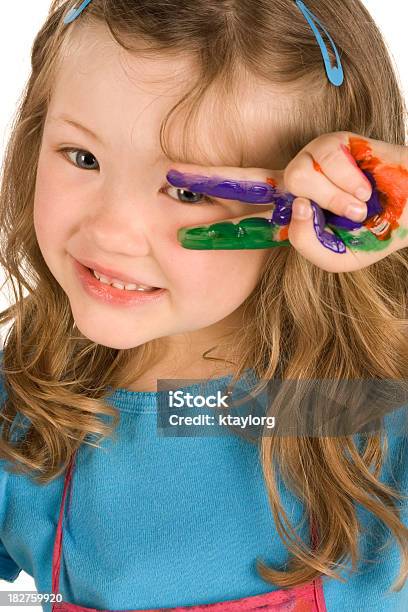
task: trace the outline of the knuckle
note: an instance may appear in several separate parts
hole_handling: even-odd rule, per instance
[[[328,166],[338,162],[338,159],[343,157],[343,154],[340,149],[331,142],[328,147],[327,145],[319,151],[316,151],[314,155],[315,160],[322,166]]]
[[[341,131],[325,133],[316,138],[314,142],[315,146],[317,145],[317,147],[322,146],[324,147],[332,145],[335,143],[342,143],[346,139],[347,139],[350,134],[349,132]]]
[[[334,141],[343,142],[349,138],[349,137],[354,135],[353,133],[345,130],[341,130],[343,131],[338,131],[329,133],[324,136],[326,136],[328,140]]]
[[[333,137],[335,136],[335,133],[326,133],[319,136],[319,137],[315,139],[314,143],[316,147],[323,146],[323,147],[327,146],[327,144],[333,141]]]
[[[340,131],[342,132],[335,132],[324,134],[319,137],[314,141],[313,146],[312,155],[317,162],[322,164],[329,163],[338,156],[342,155],[340,145],[345,143],[351,134],[350,132]]]
[[[310,170],[305,162],[305,158],[298,158],[295,162],[288,165],[285,171],[284,178],[284,182],[286,186],[292,193],[299,192],[299,189],[302,189],[310,174]]]
[[[359,135],[350,131],[339,131],[341,132],[337,132],[342,142],[347,139],[354,136],[358,136]]]
[[[331,197],[329,197],[326,203],[326,208],[337,214],[344,214],[346,207],[350,202],[350,197],[346,204],[342,193],[335,192]]]

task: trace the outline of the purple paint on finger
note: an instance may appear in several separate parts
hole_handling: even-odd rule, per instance
[[[336,227],[351,231],[357,229],[361,228],[364,224],[361,222],[355,222],[345,217],[340,216],[330,212],[326,212],[326,223]]]
[[[346,252],[346,246],[342,239],[324,229],[326,224],[326,220],[324,212],[322,210],[315,202],[311,201],[311,204],[313,212],[313,222],[316,235],[321,244],[326,248],[340,254]]]
[[[367,202],[368,213],[367,217],[371,217],[381,213],[383,211],[383,207],[380,200],[379,195],[379,191],[377,190],[377,186],[373,175],[369,171],[365,170],[361,170],[366,177],[369,181],[372,187],[372,196]]]
[[[295,197],[290,194],[286,194],[288,195],[278,197],[275,202],[276,206],[273,212],[271,221],[275,224],[280,225],[289,225],[291,220],[292,212],[292,205]]]
[[[167,179],[172,186],[187,189],[191,191],[225,199],[231,199],[247,203],[260,204],[272,203],[279,199],[285,199],[289,194],[285,194],[281,192],[275,187],[267,183],[260,182],[231,180],[216,176],[212,177],[190,174],[185,174],[174,170],[170,170],[167,175]]]
[[[366,202],[367,208],[367,218],[362,222],[355,222],[345,217],[339,216],[333,213],[329,212],[326,213],[326,223],[349,231],[362,228],[366,220],[374,216],[383,212],[383,207],[380,201],[379,195],[373,175],[369,171],[361,170],[369,181],[372,187],[372,194],[370,199]]]

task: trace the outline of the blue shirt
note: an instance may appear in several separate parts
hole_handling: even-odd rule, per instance
[[[265,593],[281,588],[264,581],[256,572],[256,557],[277,568],[288,562],[288,553],[277,532],[268,501],[256,445],[237,435],[189,437],[164,437],[157,434],[157,392],[137,392],[121,389],[113,392],[108,402],[119,410],[121,419],[116,438],[102,440],[100,449],[85,445],[78,450],[68,520],[65,521],[60,584],[60,591],[68,602],[94,608],[111,609],[144,609],[213,603]],[[29,477],[7,473],[4,459],[0,463],[0,578],[13,583],[22,569],[33,577],[38,591],[50,594],[52,553],[63,487],[63,476],[45,485],[37,485]],[[355,574],[340,572],[346,583],[323,577],[323,589],[328,612],[368,612],[401,612],[408,609],[408,581],[399,593],[386,593],[399,571],[399,549],[395,541],[380,554],[374,548],[385,543],[385,528],[369,513],[357,505],[358,516],[366,528],[360,542],[362,558]],[[399,483],[404,493],[408,494],[408,448],[406,435],[395,435],[399,428],[394,426],[389,452],[381,477],[382,482]],[[278,480],[285,510],[294,525],[303,524],[296,532],[308,542],[308,527],[301,502]],[[209,381],[206,392],[215,391],[232,378],[228,376]],[[403,421],[406,416],[405,407],[394,412],[392,417]],[[404,523],[408,526],[407,501],[402,512]],[[183,389],[197,393],[197,384]],[[5,398],[4,386],[1,382],[0,391]]]

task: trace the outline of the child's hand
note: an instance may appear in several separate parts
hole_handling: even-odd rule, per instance
[[[282,172],[251,168],[222,168],[222,177],[209,177],[211,170],[190,175],[170,171],[167,178],[172,185],[211,196],[245,202],[247,209],[262,205],[262,212],[244,215],[244,211],[236,211],[240,214],[208,226],[197,226],[179,229],[178,238],[183,247],[193,249],[252,249],[291,245],[314,264],[328,271],[341,272],[361,269],[408,245],[408,148],[366,138],[347,132],[337,132],[320,136],[303,148]],[[347,210],[350,204],[361,204],[364,210],[358,222]],[[298,219],[297,214],[304,203],[313,216],[308,219]],[[265,212],[265,207],[269,202],[274,205]],[[358,189],[365,189],[367,193],[359,193]]]

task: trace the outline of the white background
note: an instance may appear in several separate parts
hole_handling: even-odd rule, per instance
[[[2,0],[0,27],[0,59],[2,78],[0,105],[0,159],[3,159],[4,147],[10,127],[13,114],[30,70],[30,55],[32,43],[36,34],[48,14],[49,0],[26,0],[10,1]],[[408,99],[408,63],[406,26],[408,19],[407,0],[364,0],[364,4],[373,16],[382,31],[394,61],[394,66],[402,85],[405,98]],[[0,591],[14,591],[35,590],[34,579],[23,571],[17,579],[13,584],[0,580]],[[0,294],[0,306],[2,310],[8,306],[7,296]],[[14,612],[26,612],[28,607],[13,607]],[[41,607],[35,607],[29,609],[41,612]],[[4,279],[3,274],[0,273],[0,284]],[[324,24],[327,28],[330,34],[329,24]]]

